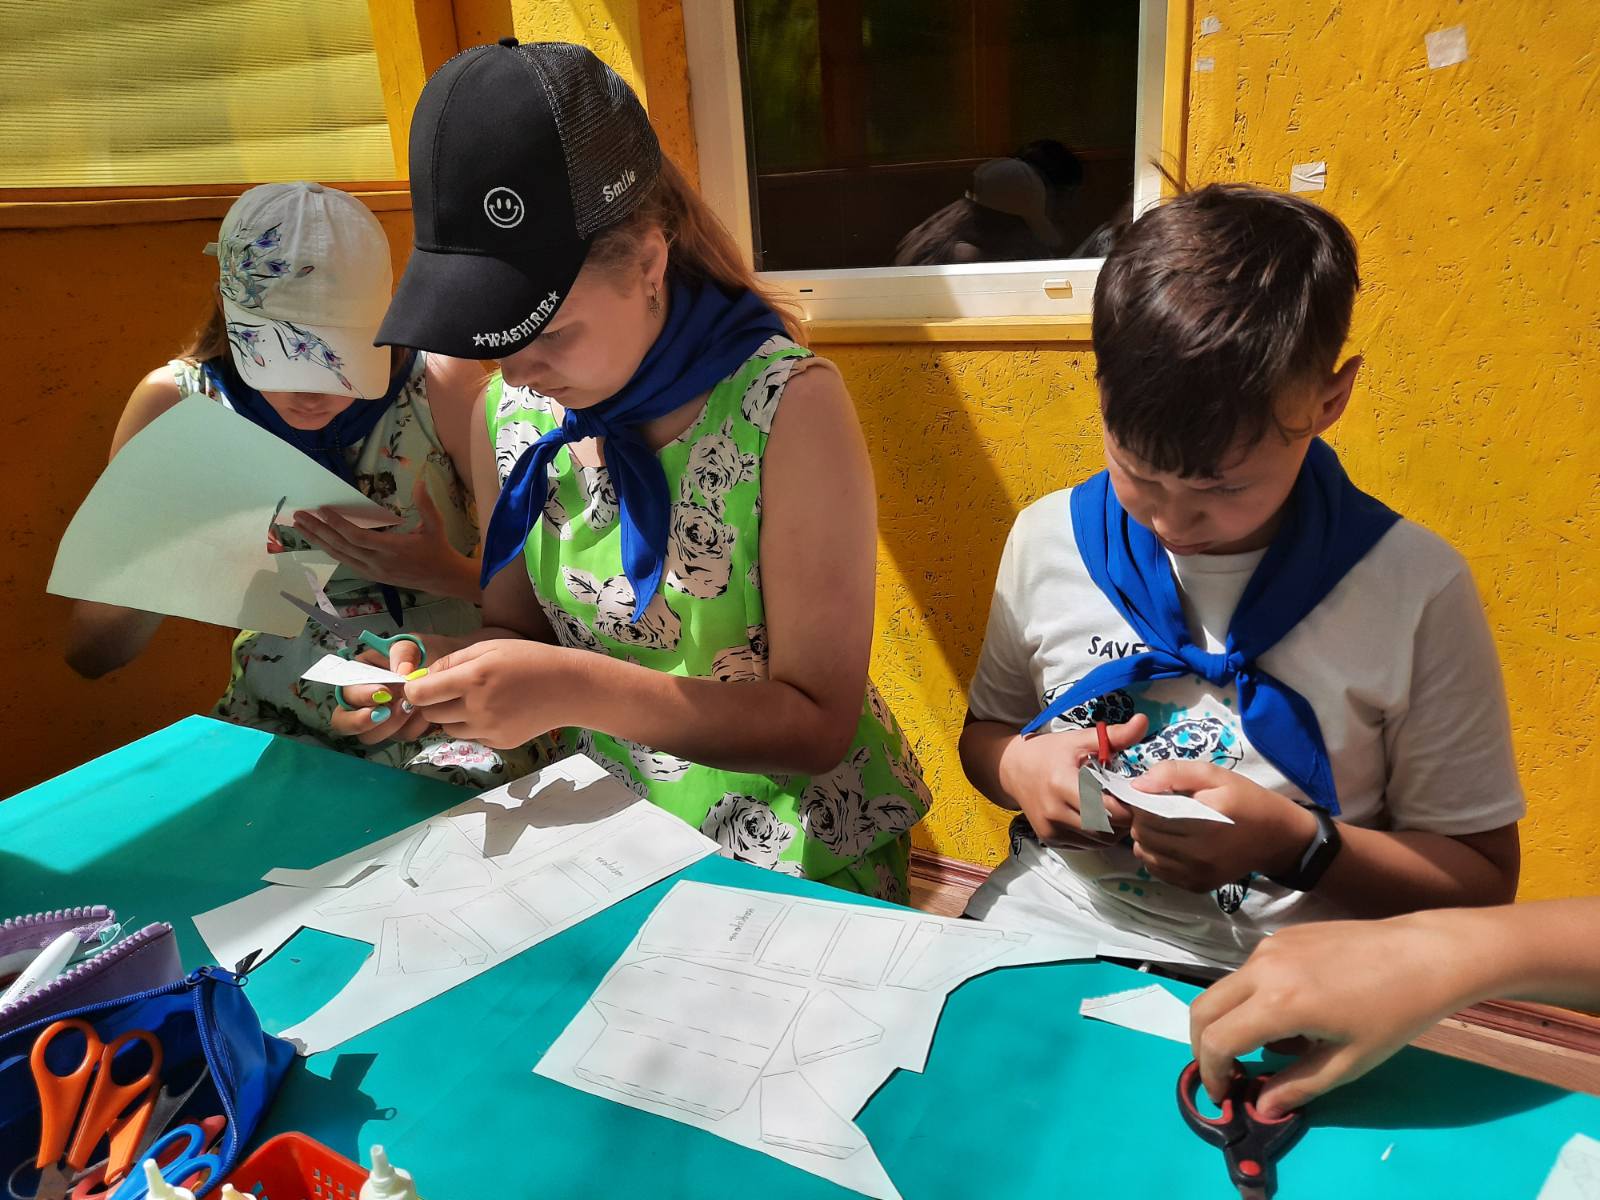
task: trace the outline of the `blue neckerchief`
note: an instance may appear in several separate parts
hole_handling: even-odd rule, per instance
[[[1336,815],[1340,811],[1327,752],[1316,716],[1303,696],[1259,668],[1256,662],[1319,604],[1398,519],[1398,515],[1351,484],[1333,450],[1319,439],[1313,442],[1293,490],[1283,525],[1252,575],[1231,618],[1223,653],[1210,654],[1191,640],[1168,556],[1153,533],[1126,515],[1104,471],[1075,488],[1070,500],[1074,534],[1083,563],[1093,580],[1149,650],[1099,666],[1055,699],[1023,732],[1031,733],[1073,706],[1133,684],[1194,674],[1219,687],[1236,682],[1243,727],[1253,746],[1315,804]]]
[[[636,598],[632,620],[638,622],[657,591],[665,566],[672,500],[661,462],[637,431],[642,424],[678,409],[731,374],[771,337],[785,331],[779,316],[758,296],[744,289],[731,296],[710,282],[694,287],[674,279],[669,286],[670,308],[664,328],[628,383],[610,398],[588,409],[567,409],[561,424],[523,451],[502,486],[485,534],[481,582],[486,587],[493,576],[521,555],[528,537],[540,518],[546,498],[548,466],[561,446],[593,437],[603,437],[605,461],[617,494],[623,566]]]
[[[200,368],[232,410],[298,450],[352,486],[358,483],[346,451],[360,445],[371,433],[409,381],[414,369],[417,352],[409,351],[384,396],[374,400],[356,400],[320,430],[299,430],[289,425],[258,390],[245,382],[229,356],[202,362]],[[387,610],[397,626],[403,628],[404,608],[396,587],[379,582]]]

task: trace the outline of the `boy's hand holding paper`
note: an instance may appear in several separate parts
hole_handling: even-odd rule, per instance
[[[1056,848],[1091,849],[1111,844],[1117,836],[1097,795],[1090,797],[1090,810],[1080,814],[1080,770],[1099,753],[1099,741],[1095,729],[1038,734],[1016,739],[1008,746],[1000,765],[1003,782],[1041,841]],[[1136,714],[1130,722],[1106,728],[1111,753],[1115,754],[1141,741],[1149,729],[1146,717]],[[1118,806],[1113,814],[1124,833],[1127,829],[1129,813]]]
[[[1136,796],[1143,794],[1132,819],[1134,853],[1156,879],[1197,892],[1208,891],[1254,872],[1273,874],[1292,866],[1317,833],[1317,824],[1309,809],[1236,773],[1206,762],[1162,763],[1136,779],[1117,781]]]

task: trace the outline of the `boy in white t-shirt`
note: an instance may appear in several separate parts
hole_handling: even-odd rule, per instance
[[[1095,933],[1107,953],[1185,965],[1206,974],[1238,965],[1263,936],[1292,921],[1509,901],[1516,889],[1523,813],[1497,656],[1468,567],[1452,547],[1353,487],[1321,435],[1344,413],[1361,359],[1339,361],[1358,284],[1355,243],[1338,219],[1307,201],[1242,185],[1213,185],[1173,199],[1132,224],[1107,257],[1094,295],[1093,322],[1107,471],[1022,511],[1007,540],[960,746],[967,778],[994,803],[1017,811],[1011,855],[973,896],[967,914],[1011,924],[1069,927]],[[1112,834],[1087,833],[1079,821],[1079,766],[1098,755],[1098,723],[1110,737],[1111,766],[1144,792],[1189,794],[1232,819],[1230,824],[1153,816],[1104,797]]]

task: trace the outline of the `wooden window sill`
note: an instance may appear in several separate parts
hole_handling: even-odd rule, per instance
[[[805,326],[810,342],[815,345],[948,342],[995,343],[1015,342],[1034,343],[1048,342],[1088,346],[1091,336],[1090,320],[1086,317],[1027,317],[1011,318],[974,317],[938,320],[908,319],[857,320],[807,322]]]
[[[222,218],[240,194],[255,184],[229,184],[117,189],[106,188],[0,189],[0,229],[33,229],[141,224]],[[404,181],[359,181],[330,184],[355,196],[375,212],[406,210],[410,207],[409,189]]]

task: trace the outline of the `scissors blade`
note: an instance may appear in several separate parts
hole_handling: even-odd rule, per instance
[[[338,637],[347,645],[355,645],[364,629],[334,614],[328,612],[286,591],[281,591],[280,595],[314,621]]]
[[[65,1200],[77,1180],[77,1174],[63,1169],[59,1165],[52,1164],[41,1173],[34,1195],[34,1200]]]

